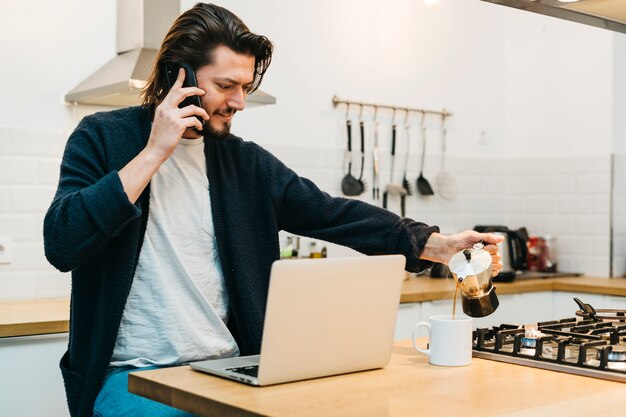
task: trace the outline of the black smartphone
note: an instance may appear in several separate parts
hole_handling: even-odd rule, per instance
[[[188,63],[176,63],[172,64],[167,64],[164,68],[168,86],[168,92],[175,82],[178,76],[179,70],[182,67],[185,71],[185,79],[183,83],[183,87],[198,87],[194,69]],[[202,108],[200,98],[197,94],[186,98],[177,106],[181,108],[192,105]],[[202,124],[204,127],[204,119],[199,116],[195,116]]]

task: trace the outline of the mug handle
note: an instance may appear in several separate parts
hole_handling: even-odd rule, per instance
[[[423,349],[417,346],[415,339],[416,339],[416,333],[419,328],[424,327],[428,329],[429,336],[430,338],[430,334],[431,328],[430,323],[426,322],[419,322],[415,327],[413,330],[412,335],[412,340],[413,346],[417,351],[426,355],[430,357],[430,348],[426,349]]]

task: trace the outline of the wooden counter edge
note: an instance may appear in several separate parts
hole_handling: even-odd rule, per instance
[[[27,323],[21,323],[0,325],[0,337],[10,337],[27,336],[69,332],[69,320],[60,320],[56,321],[35,322]]]
[[[10,337],[69,332],[69,298],[55,299],[17,300],[0,301],[0,337]],[[614,278],[596,278],[584,277],[558,278],[515,281],[511,283],[496,283],[497,293],[501,295],[531,292],[550,291],[565,291],[618,296],[626,296],[626,279]],[[404,281],[400,303],[422,302],[447,299],[451,300],[454,294],[454,286],[451,280],[423,278],[419,277]]]
[[[626,296],[626,279],[614,278],[603,278],[579,276],[542,279],[522,280],[505,283],[494,283],[498,294],[511,294],[548,291],[566,291],[619,296]],[[429,278],[420,277],[418,278],[411,278],[403,283],[403,289],[400,302],[407,303],[451,299],[454,295],[454,285],[450,279],[436,279],[428,282]]]
[[[234,417],[263,417],[262,415],[230,404],[195,394],[160,381],[144,378],[142,374],[153,372],[154,371],[138,371],[136,376],[134,371],[128,374],[128,392],[166,404],[178,409],[186,411],[193,414],[226,415]],[[174,368],[164,368],[179,372],[183,372],[196,373],[188,366],[182,366]],[[238,389],[238,385],[233,388]]]
[[[0,301],[0,337],[15,337],[50,334],[57,333],[65,333],[69,331],[70,302],[70,298],[51,298],[49,299],[14,300]]]

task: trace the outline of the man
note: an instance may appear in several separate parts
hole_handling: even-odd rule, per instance
[[[58,189],[44,222],[45,251],[50,262],[62,271],[72,271],[72,299],[69,349],[60,361],[70,410],[73,417],[139,415],[174,416],[184,413],[127,392],[127,373],[130,369],[176,365],[202,359],[259,353],[271,263],[279,258],[278,231],[283,230],[348,246],[367,254],[405,254],[407,271],[420,271],[436,261],[446,263],[451,255],[481,240],[496,244],[497,236],[469,231],[453,236],[441,236],[436,229],[359,201],[330,197],[305,178],[301,178],[265,150],[230,134],[231,121],[236,112],[244,109],[246,95],[257,88],[271,60],[272,44],[263,36],[252,34],[239,18],[219,6],[199,3],[177,19],[164,40],[144,93],[144,106],[93,114],[83,120],[69,138],[63,158]],[[169,64],[185,62],[195,69],[198,87],[182,87],[186,73],[182,69],[169,92],[163,70]],[[202,106],[177,107],[192,94],[200,96]],[[494,274],[501,268],[495,244],[486,246],[494,258]]]

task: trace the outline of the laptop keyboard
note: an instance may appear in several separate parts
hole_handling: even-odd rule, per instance
[[[258,371],[259,365],[248,365],[250,366],[245,366],[229,368],[226,368],[227,371],[229,371],[242,374],[249,376],[256,377],[258,376]]]

